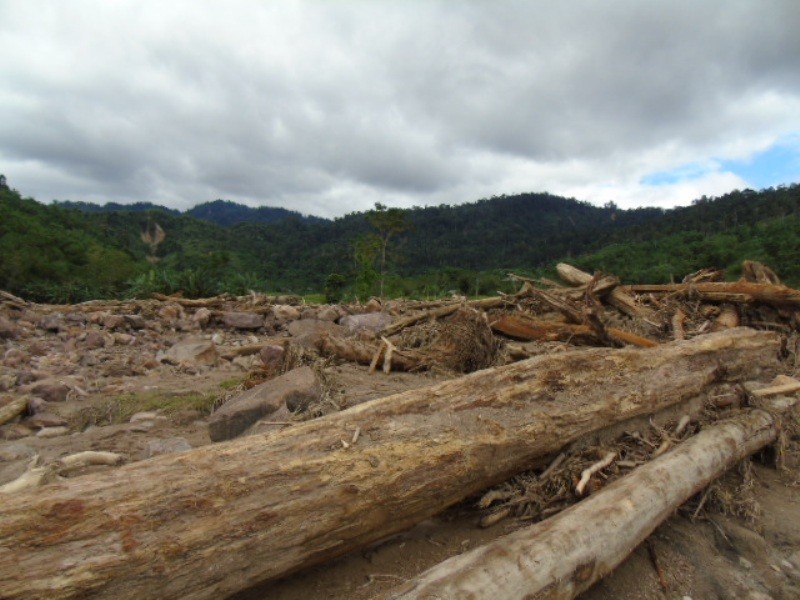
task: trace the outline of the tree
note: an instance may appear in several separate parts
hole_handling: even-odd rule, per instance
[[[374,266],[377,257],[381,248],[381,240],[376,234],[370,233],[356,239],[353,245],[353,254],[356,264],[357,271],[356,278],[356,295],[361,300],[366,300],[372,292],[373,285],[378,276]]]
[[[387,249],[391,238],[395,235],[405,231],[410,228],[410,224],[407,220],[407,216],[404,210],[397,208],[389,208],[380,203],[375,203],[375,209],[368,211],[366,216],[369,223],[377,230],[377,234],[380,244],[380,296],[383,300],[386,269]]]

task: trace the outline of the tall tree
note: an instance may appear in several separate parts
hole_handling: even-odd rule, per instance
[[[389,208],[380,203],[376,203],[375,208],[367,213],[367,220],[377,231],[380,242],[380,296],[382,300],[384,296],[384,286],[386,273],[387,251],[390,240],[393,236],[402,232],[410,228],[410,224],[407,219],[406,211],[398,208]]]

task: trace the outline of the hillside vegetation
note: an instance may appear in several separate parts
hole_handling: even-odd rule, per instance
[[[715,199],[702,198],[685,208],[621,210],[611,202],[602,207],[542,193],[495,197],[464,205],[415,208],[408,210],[388,209],[403,225],[388,236],[383,258],[376,210],[327,220],[277,208],[251,208],[221,200],[202,204],[184,213],[147,203],[99,206],[80,202],[39,203],[4,185],[0,190],[0,288],[39,301],[66,302],[101,297],[144,296],[154,291],[200,296],[223,292],[244,293],[251,289],[300,293],[326,292],[330,299],[378,294],[381,262],[385,258],[385,294],[390,295],[433,296],[455,291],[476,295],[512,289],[505,276],[508,271],[542,275],[557,260],[567,259],[588,270],[615,272],[625,281],[662,283],[703,267],[725,268],[735,277],[739,263],[746,258],[767,262],[789,283],[800,283],[800,268],[796,260],[800,246],[800,184],[759,191],[737,191]],[[164,239],[152,237],[160,228]]]

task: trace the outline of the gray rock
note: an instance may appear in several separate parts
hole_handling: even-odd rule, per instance
[[[288,322],[296,320],[300,318],[300,312],[295,306],[283,305],[280,304],[273,306],[273,313],[276,320],[280,323],[284,324]]]
[[[65,426],[68,422],[61,417],[52,413],[42,411],[25,420],[24,424],[30,427],[41,429],[44,428],[51,428]]]
[[[192,322],[198,323],[201,327],[207,325],[211,317],[211,311],[207,308],[201,307],[193,314],[191,318]]]
[[[334,322],[338,320],[340,316],[339,311],[336,307],[332,306],[327,306],[320,309],[317,314],[317,318],[320,320]]]
[[[146,456],[149,458],[157,455],[180,452],[184,452],[192,449],[190,443],[184,437],[170,437],[172,438],[156,439],[149,440],[147,444]]]
[[[33,457],[36,453],[35,449],[25,444],[16,442],[18,443],[8,443],[0,445],[0,461],[4,462]]]
[[[265,367],[271,371],[278,371],[282,366],[285,354],[285,347],[278,345],[268,345],[263,347],[262,347],[259,353],[260,358]]]
[[[141,315],[125,314],[123,318],[127,326],[132,329],[139,330],[146,328],[146,320]]]
[[[57,332],[63,328],[63,314],[59,313],[52,313],[41,318],[38,323],[38,327],[46,331]]]
[[[264,316],[255,313],[241,312],[227,312],[222,315],[222,323],[227,327],[245,330],[254,330],[263,327],[264,323]]]
[[[48,402],[62,402],[66,401],[70,390],[69,386],[61,383],[44,382],[34,385],[30,392]]]
[[[301,367],[246,391],[231,399],[212,415],[209,420],[209,434],[212,441],[220,441],[235,438],[260,419],[277,411],[285,406],[297,410],[307,406],[321,397],[322,389],[313,370],[309,367]]]
[[[85,324],[87,321],[87,317],[85,313],[76,311],[66,313],[65,320],[70,323],[79,324]]]
[[[29,415],[35,415],[46,411],[48,404],[45,400],[39,397],[33,396],[29,398],[28,403],[27,409]]]
[[[344,327],[328,321],[322,321],[315,319],[304,319],[289,323],[287,329],[293,337],[293,343],[306,348],[315,348],[323,334],[327,334],[335,336],[341,336],[346,335],[347,331]]]
[[[385,313],[377,312],[355,315],[350,315],[342,318],[339,322],[344,328],[345,326],[350,334],[357,334],[362,331],[378,332],[393,322],[393,317]]]
[[[4,317],[0,316],[0,339],[13,339],[17,338],[20,334],[20,329],[15,323],[8,319]]]
[[[193,363],[200,365],[215,365],[218,359],[218,355],[213,341],[206,340],[195,338],[189,338],[176,343],[167,350],[158,360],[172,364]]]
[[[123,328],[126,322],[125,317],[121,315],[109,315],[103,319],[103,325],[105,328],[113,330]]]
[[[105,339],[103,335],[99,332],[95,331],[89,331],[83,341],[86,348],[91,349],[97,349],[105,347]]]

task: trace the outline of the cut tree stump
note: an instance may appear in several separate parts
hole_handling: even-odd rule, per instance
[[[573,598],[613,570],[668,517],[683,503],[741,460],[775,441],[778,434],[778,420],[768,412],[756,409],[710,427],[666,454],[637,469],[586,500],[551,518],[498,539],[491,543],[445,561],[389,594],[389,598],[407,600],[435,598],[481,600],[536,598],[561,600]]]
[[[5,496],[0,508],[0,598],[26,598],[217,598],[341,555],[411,527],[475,493],[540,464],[565,445],[593,431],[698,397],[718,382],[754,379],[777,367],[780,342],[777,334],[734,329],[650,349],[590,349],[539,357],[376,400],[278,432],[252,436],[121,466],[110,472],[88,475]]]

